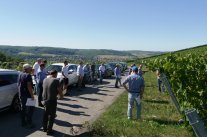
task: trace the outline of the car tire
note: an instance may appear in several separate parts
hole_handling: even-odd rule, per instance
[[[16,94],[13,99],[11,107],[12,111],[16,112],[20,112],[21,108],[21,104],[20,101],[18,94]]]

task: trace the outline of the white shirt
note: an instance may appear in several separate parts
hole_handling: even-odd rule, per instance
[[[36,63],[35,61],[35,64],[33,66],[34,71],[34,75],[37,75],[38,70],[40,66],[37,61]]]
[[[101,65],[99,68],[99,72],[100,70],[103,74],[105,71],[105,66]]]
[[[77,68],[77,74],[78,76],[82,76],[83,78],[84,74],[83,66],[79,65]]]
[[[62,69],[62,71],[66,78],[67,77],[69,76],[68,71],[68,67],[67,66],[63,66]]]

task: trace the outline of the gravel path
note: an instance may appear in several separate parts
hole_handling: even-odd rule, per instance
[[[112,104],[115,99],[122,93],[125,91],[123,87],[118,88],[114,88],[115,79],[104,79],[103,84],[99,85],[100,84],[94,85],[89,85],[81,91],[77,91],[77,89],[73,88],[70,91],[62,100],[58,100],[58,104],[57,115],[53,128],[55,132],[54,136],[57,137],[74,136],[79,135],[84,136],[84,134],[87,130],[87,126],[98,118],[105,110],[108,106]],[[20,121],[19,114],[15,114],[10,112],[6,112],[0,115],[0,137],[22,137],[26,136],[33,137],[43,137],[48,135],[41,131],[41,126],[43,110],[42,108],[36,107],[33,119],[36,126],[34,129],[25,129],[20,126]]]

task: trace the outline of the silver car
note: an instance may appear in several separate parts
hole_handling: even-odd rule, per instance
[[[5,69],[0,69],[0,111],[10,108],[17,112],[21,110],[20,101],[18,95],[17,81],[19,73],[18,71]]]
[[[69,85],[74,85],[78,83],[77,69],[77,65],[75,64],[69,64],[67,65],[68,71],[69,76],[68,74]],[[53,64],[52,64],[47,67],[46,68],[47,71],[56,70],[58,73],[57,78],[63,78],[62,72],[62,68],[64,65],[64,63],[55,63]]]

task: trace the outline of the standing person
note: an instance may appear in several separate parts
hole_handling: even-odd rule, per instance
[[[20,99],[21,107],[21,123],[22,127],[32,128],[33,127],[32,120],[33,113],[34,109],[34,106],[26,106],[27,99],[30,98],[33,100],[34,100],[34,97],[32,89],[32,84],[33,86],[31,74],[32,70],[32,66],[28,64],[24,64],[23,67],[23,72],[19,74],[17,85],[18,87],[18,91]]]
[[[44,107],[43,124],[43,131],[48,133],[46,134],[48,135],[52,135],[53,133],[52,127],[53,127],[54,120],[56,115],[57,101],[57,96],[59,93],[60,98],[63,98],[63,96],[59,81],[60,80],[56,78],[57,76],[57,72],[56,70],[52,70],[50,73],[51,76],[45,79],[44,78],[43,85],[43,95]]]
[[[84,77],[83,62],[82,61],[79,64],[77,68],[77,76],[78,76],[78,90],[81,91],[81,86],[82,86],[83,77]],[[84,83],[83,84],[84,84]],[[85,85],[84,85],[85,86]]]
[[[105,71],[106,70],[104,65],[103,62],[99,68],[100,82],[100,84],[102,84]]]
[[[88,80],[90,80],[90,67],[88,63],[85,65],[84,64],[83,71],[84,69],[84,74],[83,81],[82,81],[84,84],[85,86],[85,83],[89,83],[92,82]]]
[[[161,94],[162,91],[163,93],[165,89],[160,77],[160,72],[159,68],[156,72],[157,80],[158,89]]]
[[[43,104],[41,103],[42,99],[43,87],[43,80],[46,78],[47,74],[46,70],[45,69],[45,64],[42,62],[40,65],[40,67],[37,72],[37,77],[36,75],[37,80],[36,78],[37,83],[36,83],[38,87],[37,93],[38,97],[38,106],[43,107]]]
[[[132,74],[127,77],[123,83],[124,88],[125,88],[128,93],[128,109],[127,113],[128,119],[131,119],[132,117],[132,110],[134,102],[135,99],[137,110],[136,117],[137,119],[141,119],[141,100],[143,96],[144,90],[144,79],[137,74],[138,73],[138,69],[137,67],[133,67],[132,70]],[[129,87],[126,86],[127,82]]]
[[[38,58],[36,62],[34,64],[32,68],[32,72],[34,77],[35,83],[35,92],[37,95],[38,89],[37,80],[36,82],[37,77],[35,76],[37,76],[37,72],[40,66],[41,61],[42,63],[42,58]]]
[[[92,82],[96,81],[95,80],[95,66],[96,68],[94,61],[91,66],[92,76]]]
[[[140,63],[138,70],[138,75],[142,77],[143,73],[142,69],[143,65],[141,64]]]
[[[119,82],[121,87],[121,72],[119,64],[116,64],[116,68],[114,69],[114,73],[116,81],[115,84],[115,88],[119,88],[118,86],[118,82]]]
[[[63,89],[66,90],[68,89],[69,82],[69,78],[68,80],[69,75],[68,72],[69,74],[68,70],[68,66],[66,65],[68,65],[68,61],[64,61],[64,66],[62,68],[62,75],[64,76],[63,81],[63,86],[64,84]]]
[[[137,66],[134,64],[132,64],[129,69],[129,71],[128,75],[131,75],[132,71],[132,67]]]

